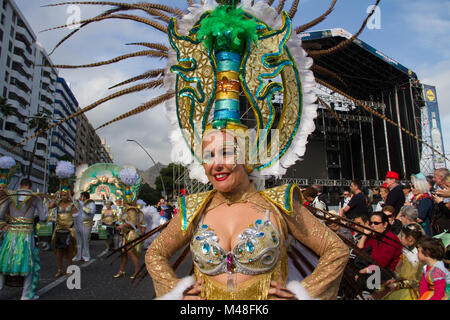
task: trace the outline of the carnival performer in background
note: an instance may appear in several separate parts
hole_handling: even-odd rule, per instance
[[[112,207],[112,201],[108,199],[108,200],[105,201],[105,206],[102,211],[101,216],[101,222],[106,228],[107,237],[106,242],[106,251],[110,251],[111,249],[115,249],[113,241],[113,239],[115,231],[115,224],[117,220],[117,216],[115,211]]]
[[[149,206],[145,206],[142,210],[143,211],[146,228],[145,231],[146,233],[152,230],[160,225],[160,218],[159,214],[157,210],[154,206],[148,205]],[[144,248],[147,249],[153,240],[157,237],[158,233],[157,233],[152,236],[148,238],[144,241]]]
[[[72,260],[77,251],[76,236],[75,237],[74,220],[73,215],[77,215],[78,211],[73,200],[71,188],[75,180],[75,168],[70,162],[64,161],[59,161],[56,167],[55,173],[60,180],[60,189],[57,193],[56,199],[49,203],[49,210],[56,208],[56,220],[52,243],[55,250],[58,270],[54,277],[59,277],[67,273],[63,271],[63,258],[65,255],[67,262],[67,266],[72,265]]]
[[[0,159],[0,201],[2,199],[7,200],[7,188],[11,178],[18,170],[19,172],[19,166],[14,159],[8,156],[2,156]],[[3,232],[0,227],[0,247],[4,237]]]
[[[33,194],[31,189],[32,185],[30,179],[22,179],[18,191],[6,190],[8,197],[0,206],[0,227],[5,233],[5,237],[0,250],[0,292],[5,284],[5,276],[17,276],[24,277],[23,287],[21,299],[23,300],[38,299],[39,297],[34,294],[39,280],[40,261],[38,256],[39,250],[35,243],[35,227],[34,220],[36,213],[41,221],[46,221],[48,214],[39,197]]]
[[[119,176],[122,189],[122,198],[125,204],[124,211],[119,221],[120,225],[116,229],[120,232],[121,238],[121,246],[122,246],[135,239],[145,232],[145,227],[144,216],[141,210],[137,206],[137,196],[141,183],[141,179],[134,168],[125,168],[120,171]],[[139,259],[142,253],[142,244],[139,244],[127,252],[122,252],[119,272],[113,277],[117,278],[125,276],[125,269],[128,261],[128,257],[131,259],[134,266],[135,272],[129,279],[134,279],[139,270]]]
[[[90,199],[90,194],[86,190],[80,194],[80,199],[74,202],[78,210],[78,214],[73,215],[74,219],[74,224],[76,233],[77,249],[77,254],[72,261],[79,261],[82,259],[86,262],[90,261],[90,253],[89,246],[91,234],[93,223],[93,218],[95,214],[96,210],[96,206],[94,201]]]

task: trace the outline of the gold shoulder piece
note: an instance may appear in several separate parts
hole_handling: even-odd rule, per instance
[[[7,195],[13,204],[16,208],[17,209],[19,209],[31,199],[35,197],[35,194],[32,193],[23,199],[23,201],[19,202],[18,196],[18,192],[14,190],[5,190],[6,195]]]
[[[303,199],[301,191],[299,187],[295,184],[291,183],[291,184],[284,185],[260,191],[261,196],[262,195],[288,215],[291,215],[293,212],[293,195],[295,191],[299,196],[300,202],[303,203]]]
[[[178,199],[179,204],[181,223],[181,227],[183,234],[185,234],[194,218],[199,214],[215,193],[216,191],[214,188],[213,190],[206,192],[194,194],[182,197]]]

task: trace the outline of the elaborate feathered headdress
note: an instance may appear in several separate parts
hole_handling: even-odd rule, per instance
[[[132,203],[137,198],[141,183],[141,177],[139,176],[134,168],[129,167],[122,169],[119,173],[120,184],[122,188],[122,198],[128,203]]]
[[[76,179],[75,170],[75,168],[73,164],[67,161],[59,161],[57,164],[55,171],[56,175],[60,181],[60,190],[65,192],[72,188],[73,185]]]
[[[0,157],[0,186],[5,187],[7,186],[11,177],[19,168],[20,164],[16,163],[16,161],[12,158],[8,156],[2,156],[4,157]]]

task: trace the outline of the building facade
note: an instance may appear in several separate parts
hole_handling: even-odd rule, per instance
[[[0,113],[0,156],[7,155],[13,157],[21,166],[20,172],[12,178],[9,188],[16,188],[20,179],[28,175],[31,163],[30,177],[35,191],[46,191],[49,177],[59,159],[64,156],[73,160],[74,164],[105,162],[112,162],[112,157],[109,149],[96,133],[85,116],[74,118],[59,126],[28,141],[21,146],[14,147],[26,138],[34,134],[34,130],[30,126],[30,121],[38,115],[46,118],[49,124],[54,123],[61,119],[65,118],[79,110],[78,102],[66,81],[58,76],[58,71],[52,67],[45,67],[53,64],[45,50],[37,41],[36,35],[13,0],[0,0],[0,94],[11,107],[11,114],[7,116]],[[81,133],[80,138],[77,131],[80,127]]]
[[[21,173],[12,179],[10,187],[16,187],[19,179],[28,173],[32,159],[32,167],[30,178],[33,183],[33,189],[42,191],[46,174],[46,156],[49,144],[49,137],[46,132],[19,147],[12,148],[18,143],[35,132],[29,127],[29,122],[37,113],[42,112],[50,119],[53,113],[54,103],[53,98],[56,88],[57,71],[53,68],[39,66],[51,62],[44,49],[37,43],[35,34],[23,15],[16,5],[14,1],[2,0],[0,12],[0,93],[12,107],[12,115],[6,117],[2,115],[0,123],[0,154],[13,157],[21,166]]]
[[[110,147],[105,144],[105,140],[100,138],[96,133],[92,125],[84,114],[82,114],[78,117],[77,126],[76,146],[75,155],[75,165],[86,164],[91,165],[97,163],[113,163],[113,157],[110,152]]]
[[[77,118],[73,118],[68,121],[52,129],[51,134],[51,141],[49,161],[49,167],[52,171],[56,166],[58,160],[65,156],[75,160],[77,124]],[[64,78],[57,77],[53,116],[53,122],[57,122],[62,119],[66,118],[77,111],[78,107],[78,102]]]

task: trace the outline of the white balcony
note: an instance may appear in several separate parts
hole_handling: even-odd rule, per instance
[[[18,25],[16,27],[16,31],[17,33],[21,33],[29,42],[31,44],[35,42],[36,42],[36,38],[35,40],[26,29]]]
[[[16,132],[7,130],[3,130],[2,132],[2,136],[7,139],[11,139],[16,142],[20,139]]]
[[[13,61],[17,62],[23,67],[24,71],[30,75],[32,78],[34,71],[33,65],[32,64],[29,68],[28,65],[27,67],[26,60],[29,60],[25,58],[27,57],[21,56],[23,55],[13,53]],[[30,62],[34,63],[33,61]]]
[[[27,59],[34,62],[35,61],[35,57],[28,52],[27,49],[26,45],[21,41],[16,39],[15,42],[15,46],[20,48],[24,50],[24,53]]]
[[[47,139],[48,138],[38,137],[37,140],[38,138],[37,142],[42,144],[46,145],[48,144]]]
[[[10,85],[9,90],[9,92],[13,92],[17,95],[23,99],[24,99],[26,105],[29,106],[30,104],[30,95],[25,94],[25,93],[14,85]]]
[[[18,128],[23,131],[27,132],[28,128],[28,125],[19,121],[18,121],[15,123],[17,127]]]
[[[40,150],[36,149],[36,151],[35,155],[43,157],[47,156],[46,155],[46,151],[44,150]]]
[[[15,77],[18,80],[25,84],[30,90],[29,94],[31,94],[31,93],[33,82],[31,77],[29,78],[28,78],[24,76],[20,73],[17,71],[13,69],[11,69],[11,76]]]

